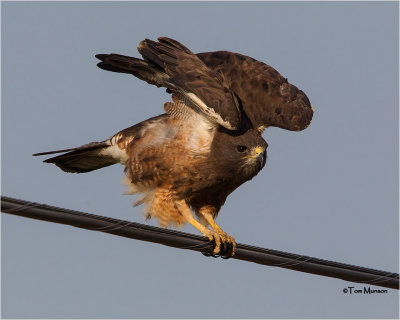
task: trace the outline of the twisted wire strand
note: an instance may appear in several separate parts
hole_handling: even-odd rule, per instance
[[[212,246],[208,239],[204,237],[174,230],[165,229],[123,220],[67,209],[1,196],[2,212],[29,218],[64,224],[94,231],[98,231],[144,241],[154,242],[178,248],[199,251],[208,256]],[[395,289],[399,289],[399,274],[321,259],[312,257],[238,243],[235,255],[231,258],[271,266],[278,267],[356,282],[364,284],[368,284]]]

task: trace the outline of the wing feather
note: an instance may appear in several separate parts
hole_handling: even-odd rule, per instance
[[[183,96],[193,104],[213,121],[227,128],[233,130],[238,128],[240,121],[240,114],[235,97],[224,82],[220,74],[209,68],[194,54],[186,47],[174,40],[164,37],[160,37],[157,42],[147,39],[143,41],[139,44],[138,50],[145,60],[150,62],[156,65],[164,71],[169,77],[168,82],[173,90]]]
[[[129,73],[153,85],[166,87],[168,92],[174,93],[188,106],[206,115],[211,122],[217,123],[230,130],[235,130],[244,125],[248,118],[253,127],[261,130],[270,126],[274,126],[289,130],[297,131],[305,129],[311,122],[314,110],[306,94],[295,86],[291,84],[271,66],[244,55],[226,51],[208,52],[195,54],[183,45],[175,40],[164,37],[159,37],[158,42],[147,39],[140,43],[138,49],[144,60],[115,54],[108,55],[104,54],[96,55],[101,61],[98,66],[103,69],[116,72]]]
[[[274,126],[293,131],[299,131],[305,129],[310,123],[312,119],[314,110],[306,94],[295,86],[291,84],[272,67],[250,57],[235,53],[224,51],[200,53],[196,55],[209,67],[223,74],[230,88],[239,98],[244,112],[249,118],[254,128],[264,128],[270,126]]]

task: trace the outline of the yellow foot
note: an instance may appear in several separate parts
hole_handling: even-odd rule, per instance
[[[205,218],[214,230],[209,229],[194,218],[191,210],[185,200],[175,200],[175,206],[186,220],[201,232],[204,236],[208,237],[210,241],[214,242],[213,255],[215,257],[220,256],[224,258],[229,258],[235,254],[236,247],[236,243],[234,238],[225,233],[214,221],[212,212],[215,212],[215,208],[211,207],[204,207],[201,211],[201,213]],[[211,255],[210,253],[205,255]],[[211,213],[209,212],[211,209]]]
[[[208,229],[206,229],[202,232],[204,236],[208,237],[210,241],[214,242],[213,254],[216,258],[216,256],[220,256],[224,258],[228,258],[233,256],[235,253],[236,247],[236,243],[233,237],[229,235],[220,229],[217,229],[217,231],[215,231]]]

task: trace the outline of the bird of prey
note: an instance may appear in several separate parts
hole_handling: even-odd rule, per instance
[[[164,104],[165,113],[139,123],[116,134],[104,141],[91,143],[75,148],[34,154],[39,155],[64,153],[43,162],[53,163],[66,172],[83,173],[118,163],[124,164],[128,193],[143,195],[135,204],[146,204],[146,218],[156,218],[162,227],[181,226],[188,222],[213,242],[213,254],[228,257],[234,255],[236,244],[234,238],[227,234],[216,224],[215,220],[228,195],[245,182],[253,178],[265,166],[267,144],[261,135],[265,128],[272,126],[294,131],[303,130],[311,123],[314,110],[305,94],[283,77],[272,67],[245,55],[224,51],[208,52],[195,54],[182,44],[170,38],[160,37],[157,42],[147,39],[139,43],[138,50],[143,59],[116,54],[98,54],[98,67],[109,71],[131,74],[138,78],[158,87],[165,87],[173,100]]]

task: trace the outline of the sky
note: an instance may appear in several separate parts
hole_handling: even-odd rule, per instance
[[[125,74],[110,73],[97,68],[95,54],[112,52],[139,57],[136,48],[141,39],[167,36],[178,40],[195,52],[225,50],[242,53],[271,65],[307,94],[316,111],[311,125],[302,132],[291,132],[276,128],[268,128],[263,135],[269,145],[267,164],[261,173],[231,194],[216,220],[224,230],[242,243],[394,272],[399,270],[399,151],[398,126],[399,14],[398,2],[45,2],[2,2],[1,172],[1,195],[143,223],[142,207],[132,208],[134,197],[123,195],[123,167],[118,165],[85,174],[68,174],[30,154],[73,147],[93,141],[100,141],[127,127],[163,112],[162,105],[171,98],[165,91]],[[1,214],[1,237],[1,314],[2,318],[399,318],[398,291],[370,295],[342,293],[349,286],[363,289],[361,284],[241,261],[206,258],[199,253],[36,220]],[[182,231],[198,234],[196,229],[188,224]]]

